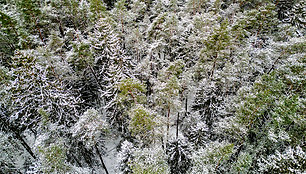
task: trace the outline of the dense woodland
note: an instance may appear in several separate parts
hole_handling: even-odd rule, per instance
[[[104,0],[0,0],[0,173],[7,174],[25,173],[30,174],[46,173],[113,174],[117,173],[128,174],[236,174],[285,173],[306,174],[305,134],[305,113],[306,13],[306,0]]]

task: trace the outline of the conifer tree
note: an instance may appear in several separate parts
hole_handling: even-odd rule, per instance
[[[305,166],[304,127],[305,93],[305,1],[298,0],[144,0],[0,0],[0,173],[161,173],[303,173]]]

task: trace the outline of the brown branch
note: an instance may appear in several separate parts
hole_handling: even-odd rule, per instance
[[[251,113],[251,116],[255,114],[258,110],[260,106],[256,106],[258,107]],[[250,128],[253,123],[253,120],[255,119],[251,119],[251,121],[248,126]]]
[[[129,93],[132,97],[135,103],[136,105],[137,103],[137,99],[136,98],[131,91],[130,89],[129,92]]]
[[[38,25],[36,17],[32,14],[32,18],[33,17],[35,22],[35,26],[39,33],[39,36],[42,42],[45,43],[40,29]]]
[[[286,51],[284,51],[286,50],[282,51],[280,56],[273,62],[272,66],[267,73],[267,74],[271,74],[270,73],[275,67],[275,65],[281,57],[282,56],[283,56]]]
[[[221,162],[224,157],[223,155],[218,161],[217,165],[216,165],[215,169],[217,169]]]

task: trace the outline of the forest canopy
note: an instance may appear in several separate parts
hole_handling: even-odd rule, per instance
[[[24,173],[29,174],[50,173],[163,174],[178,174],[285,173],[302,174],[306,172],[305,136],[305,113],[306,17],[306,2],[302,0],[37,0],[0,0],[0,173]]]

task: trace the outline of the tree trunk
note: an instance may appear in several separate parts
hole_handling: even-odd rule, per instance
[[[169,138],[170,122],[170,107],[168,108],[167,121],[167,137],[166,144],[168,142]]]
[[[216,66],[217,56],[214,60],[213,65],[211,72],[210,78],[212,79],[213,77]]]
[[[186,95],[185,109],[185,118],[187,116],[188,110],[188,95]]]
[[[179,113],[177,114],[177,118],[176,131],[176,138],[178,141],[178,136],[179,122]]]
[[[103,91],[103,88],[99,81],[99,80],[94,71],[92,67],[93,66],[88,65],[88,66],[96,81],[101,90]]]
[[[80,167],[82,167],[81,163],[80,163],[76,157],[72,154],[71,155],[74,160],[79,166]]]
[[[107,174],[109,174],[104,162],[98,148],[96,144],[95,147],[97,153],[99,157],[103,167],[106,173]]]
[[[31,156],[35,159],[36,159],[36,157],[31,149],[31,148],[21,136],[21,135],[15,132],[15,137],[19,140],[20,140],[22,145]]]

